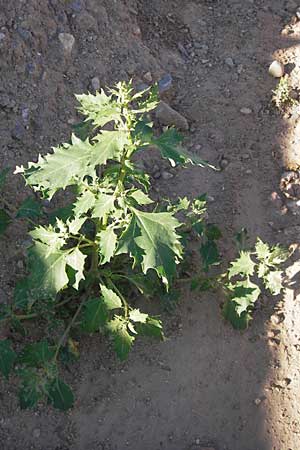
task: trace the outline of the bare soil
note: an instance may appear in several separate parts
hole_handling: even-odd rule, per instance
[[[210,219],[222,228],[224,259],[233,257],[232,237],[242,227],[247,227],[253,242],[258,235],[272,243],[298,244],[300,228],[298,211],[287,206],[279,188],[283,169],[297,166],[299,123],[298,115],[280,115],[269,102],[277,81],[268,75],[268,66],[275,56],[289,67],[295,87],[299,84],[300,59],[299,46],[300,26],[293,17],[298,2],[279,0],[29,0],[0,1],[0,129],[1,139],[0,167],[19,165],[49,151],[50,147],[68,139],[71,123],[77,120],[74,94],[90,90],[92,77],[99,77],[101,86],[110,85],[119,80],[132,78],[136,84],[144,82],[143,76],[150,71],[154,82],[169,72],[173,78],[172,88],[164,94],[164,100],[188,119],[190,129],[186,134],[186,146],[217,166],[222,160],[223,171],[217,172],[196,168],[175,171],[172,178],[155,177],[156,195],[192,196],[208,192]],[[80,346],[82,358],[64,375],[74,388],[77,400],[74,409],[68,414],[59,413],[44,405],[35,411],[21,411],[16,400],[16,385],[0,384],[0,450],[181,450],[210,448],[217,450],[300,450],[300,393],[300,304],[297,295],[297,275],[299,268],[297,262],[287,270],[292,281],[283,299],[262,298],[251,327],[244,333],[237,332],[221,319],[219,308],[222,299],[212,294],[201,295],[184,292],[179,306],[173,315],[164,314],[167,338],[164,343],[138,342],[127,363],[119,363],[104,341],[96,337],[82,339]],[[1,298],[9,301],[15,281],[24,271],[24,248],[26,244],[26,229],[21,225],[12,225],[1,243]],[[11,177],[6,198],[16,204],[27,194],[19,177]],[[72,33],[75,43],[71,53],[64,52],[58,33]],[[153,159],[151,165],[158,164],[161,171],[166,170],[159,160]],[[241,108],[250,108],[251,114],[242,114]]]

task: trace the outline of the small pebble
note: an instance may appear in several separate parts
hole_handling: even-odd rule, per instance
[[[227,57],[225,60],[225,63],[228,67],[233,68],[234,66],[234,62],[232,58],[231,57]]]
[[[94,90],[95,91],[99,91],[100,87],[100,81],[98,77],[93,77],[91,81],[91,85]]]
[[[274,60],[269,67],[269,74],[274,77],[277,78],[279,78],[283,76],[285,72],[284,65],[278,61],[276,60]]]
[[[166,91],[170,89],[172,85],[173,81],[173,79],[171,75],[169,74],[167,74],[159,80],[158,84],[159,92],[161,93]]]
[[[260,398],[256,398],[254,401],[255,405],[257,405],[257,406],[261,404],[261,399]]]
[[[166,171],[165,170],[162,174],[162,177],[164,180],[168,180],[174,177],[174,175]]]
[[[229,164],[229,162],[226,158],[222,158],[219,163],[220,168],[224,170]]]
[[[252,113],[252,110],[250,108],[244,107],[240,109],[240,112],[245,115],[248,115]]]
[[[152,75],[150,71],[149,71],[145,73],[143,77],[144,79],[147,83],[151,83],[153,79],[152,80]]]
[[[58,37],[66,53],[71,53],[74,45],[75,43],[75,39],[73,35],[68,33],[59,33]]]

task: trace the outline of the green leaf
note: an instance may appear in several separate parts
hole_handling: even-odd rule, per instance
[[[142,323],[146,323],[148,316],[149,318],[148,314],[142,313],[141,313],[139,309],[134,309],[130,311],[129,315],[129,319],[134,322]]]
[[[214,224],[209,224],[206,226],[205,233],[208,240],[217,240],[221,238],[222,236],[221,230]]]
[[[61,220],[64,222],[65,222],[73,216],[73,205],[71,204],[64,207],[60,208],[59,208],[49,214],[49,223],[54,226],[57,221],[57,219]]]
[[[72,129],[75,135],[79,138],[84,141],[89,137],[93,130],[93,127],[91,121],[87,121],[89,120],[86,121],[77,123],[73,125],[72,124]]]
[[[138,108],[137,110],[133,110],[133,112],[140,114],[141,113],[149,112],[155,109],[158,105],[160,100],[159,99],[159,91],[157,83],[156,85],[152,86],[149,92],[149,96],[145,99],[139,102],[138,104]],[[137,93],[133,98],[133,99],[138,97],[137,96],[141,93]],[[147,90],[143,91],[147,93]]]
[[[92,298],[87,301],[84,308],[81,326],[83,330],[89,333],[93,333],[99,331],[100,327],[104,326],[108,319],[108,309],[102,298]]]
[[[223,317],[230,322],[233,327],[234,328],[238,330],[243,330],[247,328],[248,328],[249,322],[251,318],[250,314],[247,312],[245,312],[240,315],[236,312],[236,304],[229,299],[227,299],[224,304],[222,310]]]
[[[99,193],[96,199],[92,214],[92,217],[101,219],[115,209],[115,205],[114,204],[115,200],[115,196],[113,195],[106,194],[102,193]]]
[[[0,235],[4,234],[8,226],[11,222],[10,216],[7,213],[4,209],[0,209]]]
[[[67,225],[70,233],[74,235],[78,234],[86,220],[87,220],[87,217],[77,217],[74,219],[68,219],[67,221]]]
[[[96,201],[95,196],[91,191],[87,190],[80,196],[79,196],[74,204],[74,212],[75,216],[81,216],[85,214],[94,207],[95,201]]]
[[[290,254],[289,250],[281,247],[279,245],[275,245],[277,246],[272,247],[270,256],[268,260],[268,264],[273,267],[275,267],[283,263],[289,258]]]
[[[136,326],[136,331],[137,331],[139,335],[150,337],[159,338],[157,339],[163,340],[164,338],[163,330],[161,321],[155,318],[149,317],[148,317],[145,323],[137,323]]]
[[[161,135],[160,137],[153,139],[152,144],[156,146],[160,151],[163,158],[168,159],[173,167],[177,165],[183,165],[190,164],[202,167],[209,167],[215,170],[215,167],[211,165],[197,156],[189,154],[188,152],[179,147],[180,144],[183,138],[181,136],[174,128],[170,128]]]
[[[36,300],[47,300],[54,299],[58,292],[67,286],[68,282],[68,277],[66,271],[66,251],[56,251],[50,254],[49,253],[49,247],[43,243],[36,242],[29,250],[29,263],[30,275],[23,282],[18,284],[15,291],[15,297],[14,299],[16,304],[22,304],[26,303],[30,306],[34,304]]]
[[[72,391],[70,387],[60,379],[58,378],[53,381],[49,387],[48,393],[48,397],[49,403],[53,405],[53,407],[62,411],[65,411],[73,407],[74,401],[74,396]]]
[[[129,193],[129,198],[133,198],[135,202],[139,205],[147,205],[153,203],[153,200],[141,190],[136,190]]]
[[[263,242],[262,241],[260,238],[257,238],[256,247],[255,245],[256,254],[258,259],[263,261],[268,259],[270,255],[270,248],[268,244]]]
[[[32,344],[28,344],[24,349],[18,359],[19,363],[32,367],[42,367],[54,357],[55,351],[53,347],[49,347],[49,343],[45,340],[37,343]]]
[[[33,219],[41,216],[42,212],[42,207],[40,203],[32,197],[27,197],[22,203],[18,210],[16,217],[19,218],[28,218]]]
[[[246,311],[249,312],[257,300],[260,294],[260,290],[258,286],[250,281],[249,278],[245,280],[239,281],[233,284],[228,284],[227,287],[230,292],[230,297],[231,301],[235,304],[236,313],[239,315]]]
[[[254,274],[255,264],[252,260],[251,257],[251,253],[246,251],[241,251],[239,257],[235,261],[231,263],[231,267],[229,268],[228,273],[229,278],[231,278],[237,275],[240,275],[251,276]]]
[[[32,238],[36,241],[39,241],[47,246],[47,250],[45,256],[49,255],[53,252],[60,250],[64,246],[66,241],[63,233],[57,232],[53,226],[49,225],[48,227],[39,226],[37,227],[29,233]],[[45,248],[46,251],[46,247]]]
[[[119,131],[103,131],[94,138],[95,143],[93,147],[94,152],[93,159],[93,165],[104,165],[109,160],[113,160],[120,161],[122,153],[124,147],[128,142],[128,138],[126,133]]]
[[[129,254],[133,259],[133,266],[134,268],[137,264],[141,264],[143,255],[143,251],[137,244],[135,239],[139,236],[141,236],[141,232],[139,228],[136,220],[133,215],[128,226],[121,235],[118,242],[116,254],[117,255],[125,253]]]
[[[127,229],[121,237],[118,253],[129,252],[132,257],[137,261],[141,261],[143,272],[145,273],[150,269],[154,269],[167,287],[176,270],[176,262],[181,258],[182,252],[182,248],[175,230],[181,225],[174,216],[170,212],[156,213],[149,213],[143,212],[131,207],[133,214],[132,219]]]
[[[75,282],[73,285],[74,288],[78,290],[79,284],[81,280],[85,279],[84,272],[84,268],[86,257],[79,249],[77,246],[73,251],[66,256],[66,263],[76,271]]]
[[[4,186],[6,182],[7,176],[10,171],[10,168],[7,167],[0,171],[0,192]]]
[[[270,271],[266,276],[265,274],[264,281],[265,287],[269,290],[272,295],[279,295],[282,289],[283,289],[282,280],[282,271]]]
[[[112,227],[104,229],[97,234],[100,239],[99,245],[100,249],[101,259],[101,263],[104,264],[110,262],[111,258],[112,258],[115,252],[117,243],[117,236],[114,231]]]
[[[37,405],[38,401],[42,400],[43,394],[41,387],[41,381],[38,375],[35,370],[29,369],[21,370],[20,369],[19,373],[21,380],[21,388],[18,394],[21,408],[22,409],[32,408]]]
[[[83,115],[87,116],[87,120],[92,121],[95,127],[101,127],[108,123],[112,121],[117,122],[121,121],[121,114],[120,105],[109,96],[107,96],[103,90],[94,94],[88,94],[76,95],[76,99],[80,102],[81,106],[79,110]]]
[[[8,340],[0,340],[0,371],[3,376],[7,379],[8,379],[10,373],[14,365],[17,356],[15,352],[12,350],[11,346],[11,342]]]
[[[133,344],[135,338],[128,333],[127,328],[127,323],[122,317],[116,316],[113,320],[108,323],[108,329],[112,335],[114,339],[114,349],[119,359],[124,360],[126,359],[130,351]]]
[[[100,284],[101,293],[105,304],[107,309],[110,310],[117,309],[122,307],[122,302],[118,295],[113,291],[102,284]]]
[[[210,266],[217,265],[220,263],[220,260],[218,248],[215,242],[211,240],[208,240],[208,241],[202,244],[201,243],[200,252],[202,258],[203,268],[204,272],[208,272]]]
[[[54,148],[54,153],[39,158],[38,163],[30,163],[28,169],[18,168],[15,173],[23,172],[25,177],[26,183],[31,186],[36,190],[45,191],[50,199],[59,188],[65,189],[68,186],[83,180],[88,175],[93,176],[95,172],[94,167],[91,162],[95,157],[93,154],[94,148],[87,139],[84,143],[74,135],[72,135],[72,144],[64,144],[58,148]]]

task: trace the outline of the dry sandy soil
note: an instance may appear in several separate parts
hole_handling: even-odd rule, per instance
[[[145,81],[144,75],[150,71],[154,81],[169,72],[173,78],[172,88],[164,94],[165,100],[188,120],[191,130],[185,133],[187,146],[216,165],[222,160],[222,172],[213,172],[198,168],[176,171],[170,179],[155,175],[156,190],[174,196],[208,193],[210,218],[222,228],[224,235],[224,254],[229,260],[233,255],[231,239],[236,231],[246,225],[253,242],[258,235],[272,243],[290,244],[299,241],[299,216],[296,206],[287,204],[279,189],[280,176],[299,150],[298,114],[281,116],[270,104],[271,92],[277,82],[267,72],[274,55],[287,65],[295,86],[299,84],[300,58],[300,26],[294,17],[298,2],[278,0],[0,0],[0,126],[1,140],[0,167],[19,165],[35,158],[38,152],[47,153],[51,145],[68,140],[71,124],[76,118],[74,93],[90,90],[93,77],[99,77],[101,86],[132,77],[137,84]],[[86,337],[81,343],[82,358],[65,375],[76,392],[76,407],[66,415],[44,406],[33,412],[20,411],[16,398],[16,386],[0,383],[0,450],[182,450],[207,448],[217,450],[300,450],[300,328],[300,305],[296,287],[291,284],[283,298],[262,298],[251,327],[245,333],[238,333],[222,321],[219,310],[221,299],[216,295],[185,294],[174,315],[165,315],[167,340],[160,344],[140,341],[126,363],[119,363],[103,341]],[[6,239],[1,241],[1,299],[9,300],[15,281],[24,271],[24,252],[25,230],[16,225],[10,227]],[[7,200],[18,203],[26,195],[21,180],[11,176]],[[76,38],[71,54],[64,51],[58,33],[70,33]],[[296,282],[298,267],[289,267],[289,276]],[[241,113],[241,108],[250,108],[250,115]],[[157,159],[158,169],[166,170]]]

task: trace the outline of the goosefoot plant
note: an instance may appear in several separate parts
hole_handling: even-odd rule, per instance
[[[6,379],[13,371],[20,381],[19,399],[22,408],[33,407],[43,399],[62,411],[71,408],[74,402],[72,390],[59,376],[59,365],[78,358],[78,333],[100,333],[110,339],[119,358],[125,360],[137,336],[147,336],[164,339],[160,317],[150,315],[138,308],[139,294],[148,298],[161,298],[167,307],[174,304],[178,290],[171,290],[177,278],[200,290],[222,286],[227,296],[223,309],[224,316],[237,328],[246,328],[258,294],[258,288],[251,283],[255,263],[251,262],[250,253],[242,253],[225,275],[207,276],[209,269],[221,263],[216,241],[222,236],[216,225],[206,223],[206,201],[204,195],[192,200],[180,198],[173,202],[167,199],[156,204],[149,196],[150,177],[138,167],[133,155],[142,151],[152,152],[155,147],[173,166],[191,164],[203,167],[209,164],[195,156],[188,155],[181,147],[181,138],[174,128],[166,129],[160,136],[156,136],[148,114],[158,105],[157,88],[135,93],[131,84],[121,82],[107,94],[103,91],[91,94],[77,96],[85,121],[76,128],[70,142],[62,145],[27,167],[18,167],[15,173],[21,173],[29,186],[44,199],[50,200],[56,195],[72,196],[71,203],[56,211],[47,212],[33,196],[26,199],[14,214],[8,211],[10,206],[3,201],[2,233],[14,218],[29,219],[32,242],[28,250],[28,276],[17,283],[12,303],[0,306],[0,325],[24,336],[22,346],[12,338],[0,340],[0,371]],[[190,279],[186,277],[187,270],[182,262],[186,252],[186,244],[191,233],[200,240],[201,270]],[[271,285],[270,273],[279,261],[274,258],[275,251],[259,241],[256,248],[257,265],[261,275]],[[277,280],[274,294],[281,290],[281,274],[275,272],[272,276]],[[30,327],[30,319],[37,319],[36,328]],[[3,172],[0,178],[3,182],[7,173]]]

